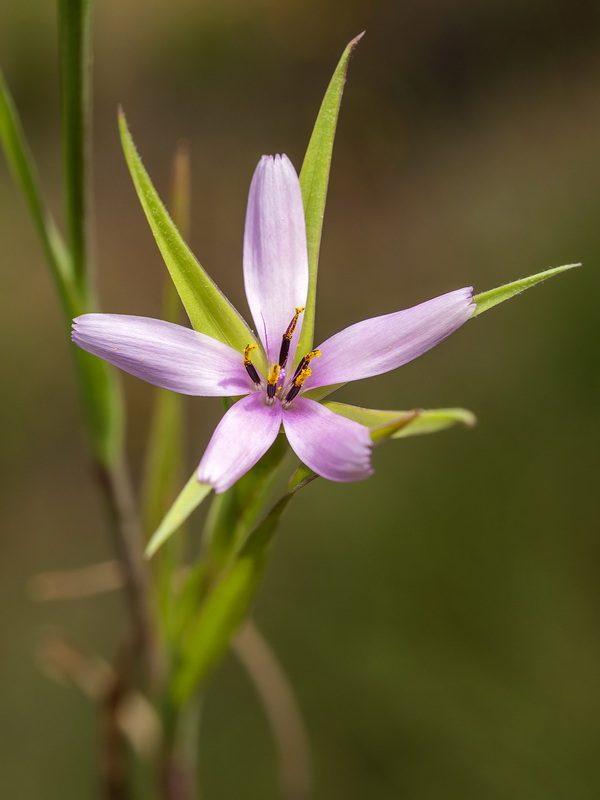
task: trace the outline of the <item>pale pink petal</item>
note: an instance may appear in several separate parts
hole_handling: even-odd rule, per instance
[[[295,399],[289,408],[283,412],[283,425],[290,445],[301,461],[322,477],[333,481],[346,482],[364,479],[372,474],[370,459],[372,443],[369,431],[365,426],[336,414],[315,401],[300,397]]]
[[[246,295],[258,334],[265,347],[270,364],[277,363],[282,337],[297,308],[305,306],[308,288],[308,266],[305,221],[299,180],[294,168],[287,156],[263,156],[255,171],[250,188],[245,227],[243,264]],[[302,321],[301,317],[290,351],[293,356]]]
[[[87,314],[74,319],[72,339],[78,346],[135,376],[160,387],[184,394],[204,396],[231,396],[246,394],[255,388],[243,365],[243,355],[227,345],[208,336],[169,322],[143,317],[107,314]]]
[[[469,319],[475,309],[471,288],[463,288],[438,297],[406,310],[361,321],[339,332],[320,345],[321,356],[311,362],[312,374],[305,384],[307,389],[366,378],[392,370],[422,355],[456,330]]]
[[[228,489],[252,467],[267,451],[275,439],[280,429],[282,412],[281,404],[277,402],[270,406],[265,405],[265,392],[255,392],[236,402],[226,413],[215,430],[198,468],[198,479],[213,486],[216,493],[221,493]]]

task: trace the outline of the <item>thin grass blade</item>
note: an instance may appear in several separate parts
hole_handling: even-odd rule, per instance
[[[3,76],[0,71],[0,134],[6,158],[14,178],[24,197],[32,220],[39,237],[54,280],[69,318],[83,312],[74,287],[71,262],[64,242],[57,228],[54,220],[42,196],[39,179],[33,158],[27,143],[17,111]]]
[[[195,469],[194,472],[180,493],[149,541],[145,553],[147,558],[152,557],[161,546],[176,532],[190,515],[203,501],[210,493],[213,488],[209,485],[198,481]]]
[[[342,96],[350,57],[354,49],[364,34],[360,34],[347,45],[332,77],[322,102],[306,153],[300,174],[300,178],[306,222],[309,269],[309,287],[307,301],[298,348],[300,353],[308,352],[312,346],[314,331],[317,277],[320,245],[333,147]]]

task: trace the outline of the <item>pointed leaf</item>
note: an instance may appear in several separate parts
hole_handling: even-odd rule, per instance
[[[225,652],[233,635],[248,613],[269,558],[278,522],[294,494],[310,482],[313,477],[309,477],[280,499],[248,538],[231,567],[206,598],[196,618],[182,638],[182,646],[179,669],[174,678],[173,699],[177,705],[185,703],[198,686],[205,680]]]
[[[145,471],[142,495],[144,527],[147,532],[155,530],[160,523],[176,495],[175,485],[181,485],[181,475],[183,429],[182,406],[183,396],[163,389],[157,389],[155,397],[155,405],[151,422],[145,462]]]
[[[383,440],[400,438],[437,432],[461,423],[468,427],[472,427],[476,422],[475,416],[469,410],[458,408],[453,408],[429,410],[417,409],[409,411],[386,411],[362,408],[335,402],[326,402],[325,405],[336,413],[363,424],[370,429],[373,441],[379,442]]]
[[[581,266],[581,263],[574,263],[550,269],[540,273],[533,275],[476,295],[473,299],[476,304],[476,309],[472,316],[475,317],[488,310],[496,305],[509,299],[518,294],[547,279],[573,268]]]
[[[70,327],[72,318],[89,310],[87,304],[75,286],[69,254],[52,216],[42,197],[37,172],[11,97],[0,72],[0,134],[7,160],[16,181],[24,196],[34,225],[38,234],[62,304],[66,325]],[[120,448],[122,431],[122,408],[119,388],[113,373],[106,363],[77,348],[72,348],[74,362],[89,445],[95,457],[105,466],[113,462]]]
[[[334,139],[342,96],[349,60],[353,50],[364,34],[360,34],[347,45],[332,77],[322,102],[304,160],[300,175],[306,222],[309,269],[309,284],[308,297],[297,352],[304,353],[310,350],[313,342],[318,263],[322,229]]]
[[[261,517],[282,461],[289,449],[285,435],[280,433],[271,447],[259,461],[227,491],[214,497],[204,531],[204,535],[208,544],[208,555],[212,572],[218,574],[226,565]]]
[[[0,134],[6,158],[15,180],[23,194],[31,217],[42,244],[44,252],[65,308],[70,319],[84,311],[78,299],[73,284],[71,263],[64,242],[42,197],[37,171],[30,151],[14,103],[0,71]]]
[[[145,462],[145,473],[142,493],[144,528],[149,533],[157,528],[174,499],[182,478],[181,469],[183,462],[183,395],[159,389],[155,393],[155,401]],[[171,199],[170,204],[173,211],[173,220],[184,237],[189,233],[190,205],[190,162],[188,147],[180,143],[175,152],[172,169]],[[181,306],[173,283],[167,274],[165,278],[163,294],[163,319],[180,324]]]
[[[198,481],[195,469],[194,472],[167,513],[160,525],[151,538],[147,546],[145,556],[151,558],[161,546],[183,523],[208,495],[213,488],[209,485]]]
[[[123,150],[137,194],[157,243],[194,329],[220,340],[242,352],[249,343],[255,344],[256,340],[246,323],[201,266],[183,239],[159,197],[142,163],[130,134],[124,114],[120,111],[119,122]]]

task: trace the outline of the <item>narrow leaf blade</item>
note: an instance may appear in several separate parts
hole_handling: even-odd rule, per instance
[[[119,124],[123,150],[137,194],[159,248],[194,329],[226,343],[242,352],[249,343],[256,343],[255,338],[245,322],[201,266],[185,242],[158,195],[140,159],[128,128],[124,114],[120,111]]]
[[[206,598],[196,618],[183,637],[179,672],[175,674],[173,686],[173,700],[177,705],[185,703],[198,686],[204,682],[225,652],[233,635],[247,615],[270,557],[275,532],[281,517],[295,493],[313,479],[310,475],[280,499],[250,535],[231,567]]]
[[[199,482],[195,470],[187,483],[178,496],[148,543],[145,554],[147,558],[152,557],[156,552],[179,528],[191,514],[203,501],[208,495],[212,489],[210,485]]]
[[[207,556],[212,574],[218,574],[229,563],[233,555],[257,523],[264,512],[269,495],[283,459],[288,451],[287,441],[284,434],[280,433],[271,447],[259,461],[227,491],[214,497],[204,530],[204,536],[207,543]]]
[[[409,411],[393,411],[368,409],[331,401],[324,404],[334,412],[364,425],[370,429],[373,441],[378,442],[389,439],[405,438],[411,436],[433,433],[461,424],[467,427],[472,427],[476,422],[475,416],[469,410],[458,408],[447,408],[430,410],[416,409]]]
[[[0,136],[7,161],[16,182],[24,197],[32,220],[41,242],[45,255],[69,318],[83,312],[73,287],[71,263],[63,240],[42,196],[37,171],[23,131],[17,111],[3,76],[0,71]]]
[[[156,529],[175,498],[177,489],[181,483],[183,458],[183,424],[184,400],[183,395],[157,388],[155,395],[155,403],[151,422],[149,440],[146,453],[144,483],[142,492],[144,528],[148,532]],[[190,161],[188,147],[180,143],[175,152],[172,168],[171,198],[170,202],[174,221],[184,237],[189,234],[190,207]],[[180,322],[181,306],[173,284],[166,274],[163,293],[163,319],[175,323]]]
[[[313,342],[318,262],[323,222],[334,140],[344,86],[350,57],[354,49],[364,34],[360,34],[347,45],[332,77],[322,102],[306,153],[300,174],[300,183],[302,191],[306,223],[309,267],[309,285],[307,301],[298,348],[299,353],[309,352]]]
[[[476,309],[472,316],[475,317],[483,313],[491,308],[552,277],[574,268],[581,266],[581,263],[574,263],[565,265],[547,270],[476,295],[473,299],[476,304]]]

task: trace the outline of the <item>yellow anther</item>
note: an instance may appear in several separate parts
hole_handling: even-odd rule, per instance
[[[269,374],[267,382],[269,386],[276,386],[278,382],[281,368],[278,364],[273,365]]]
[[[253,344],[248,344],[245,349],[244,354],[244,366],[248,366],[252,364],[252,361],[250,355],[251,351],[258,349],[257,345]]]
[[[308,378],[312,374],[312,370],[308,367],[306,367],[300,371],[300,372],[296,377],[293,382],[295,387],[301,387]]]
[[[289,325],[284,335],[285,339],[291,340],[297,325],[298,320],[300,315],[305,309],[304,307],[296,307],[295,312],[296,312]]]
[[[302,371],[307,368],[309,364],[312,359],[321,356],[321,350],[314,350],[305,355],[301,360],[298,365],[294,374],[293,383],[296,384],[296,378],[301,375]]]

